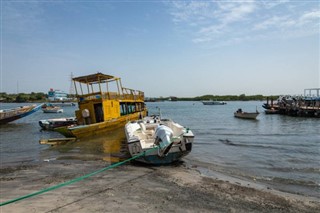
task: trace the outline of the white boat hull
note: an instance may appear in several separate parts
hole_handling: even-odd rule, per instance
[[[128,122],[125,127],[126,136],[127,138],[128,148],[131,156],[133,157],[142,153],[142,152],[146,152],[144,156],[136,159],[137,161],[149,164],[157,165],[162,164],[168,164],[179,160],[183,157],[190,153],[192,149],[192,144],[194,140],[194,136],[191,130],[189,130],[174,122],[170,120],[166,120],[154,119],[150,117],[143,118],[144,119],[132,122]],[[170,140],[170,146],[163,147],[157,145],[157,134],[156,136],[157,128],[162,125],[164,125],[172,130],[172,134]],[[164,148],[168,147],[167,153],[163,153],[162,148],[166,149]]]
[[[59,108],[60,109],[49,109],[43,108],[45,109],[42,109],[44,113],[63,113],[63,109]]]

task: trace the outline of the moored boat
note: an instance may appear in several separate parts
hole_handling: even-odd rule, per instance
[[[72,102],[50,102],[49,104],[53,106],[63,107],[76,106],[76,103]]]
[[[169,119],[162,119],[158,116],[153,116],[151,117],[146,117],[142,119],[134,121],[128,122],[125,126],[125,130],[127,141],[129,151],[131,156],[133,157],[142,153],[143,151],[146,154],[134,160],[141,162],[149,164],[157,165],[162,164],[168,164],[179,160],[183,157],[190,153],[192,149],[192,144],[194,140],[194,135],[192,131]]]
[[[144,101],[144,92],[123,87],[122,88],[121,78],[101,73],[94,74],[73,78],[78,104],[78,110],[75,111],[77,121],[77,125],[56,128],[55,130],[67,137],[85,137],[102,133],[103,132],[124,126],[128,121],[137,119],[146,116],[147,112]]]
[[[256,119],[256,118],[259,114],[259,113],[256,109],[256,112],[245,112],[241,110],[243,109],[238,109],[235,113],[234,111],[234,116],[238,118],[251,119]]]
[[[228,104],[224,101],[217,101],[210,100],[206,101],[202,101],[203,104],[206,105],[223,105]]]
[[[42,111],[45,113],[62,113],[63,111],[64,110],[60,107],[56,106],[44,106],[43,108],[42,106]]]
[[[77,123],[76,117],[67,117],[65,118],[58,118],[48,119],[40,120],[39,123],[40,127],[44,130],[54,130],[56,128],[60,127],[73,125]]]
[[[9,122],[11,122],[24,117],[33,113],[39,110],[42,106],[42,104],[38,105],[23,106],[9,109],[1,109],[0,112],[0,124],[5,124]]]

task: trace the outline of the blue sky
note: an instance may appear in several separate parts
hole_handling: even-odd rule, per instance
[[[256,95],[302,94],[304,89],[320,87],[319,55],[320,1],[286,1],[146,1],[78,1],[74,0],[58,1],[12,1],[2,0],[1,5],[1,92],[13,93],[20,92],[47,92],[49,88],[60,89],[68,92],[70,88],[70,75],[79,76],[100,72],[121,77],[123,86],[141,90],[149,97],[169,96],[192,97],[209,94],[218,95]]]

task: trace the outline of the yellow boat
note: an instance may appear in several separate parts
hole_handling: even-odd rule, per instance
[[[124,126],[129,121],[141,118],[147,115],[147,109],[144,102],[144,92],[123,87],[122,86],[121,79],[113,76],[100,73],[73,78],[79,108],[75,113],[77,120],[77,125],[61,127],[55,129],[55,130],[67,137],[75,137],[77,138],[90,136],[98,134]]]

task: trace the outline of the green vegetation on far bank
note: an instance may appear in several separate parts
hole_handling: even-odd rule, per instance
[[[14,94],[0,93],[0,101],[5,102],[37,102],[46,101],[47,97],[47,94],[41,92],[37,93],[31,92],[33,93],[28,94],[24,93]]]
[[[151,98],[147,98],[146,101],[164,101],[168,100],[177,101],[202,101],[206,100],[225,101],[262,101],[267,100],[267,98],[275,100],[279,97],[279,95],[269,96],[257,95],[253,95],[247,96],[244,94],[242,94],[238,96],[236,95],[221,95],[223,96],[215,95],[207,95],[199,96],[191,98],[181,97],[169,97]]]
[[[8,94],[3,92],[1,93],[0,94],[0,101],[3,102],[9,102],[7,103],[15,102],[19,103],[26,102],[44,102],[48,101],[48,94],[43,93],[41,92],[35,93],[33,92],[29,94],[25,93],[13,94]]]
[[[174,96],[168,97],[150,98],[146,98],[146,101],[164,101],[168,100],[177,101],[201,101],[206,100],[227,101],[239,101],[266,100],[267,98],[275,100],[280,96],[273,96],[253,95],[247,96],[244,94],[240,94],[242,95],[221,95],[223,96],[215,95],[206,95],[194,97],[172,97]],[[25,93],[14,94],[0,93],[0,101],[3,102],[19,102],[17,103],[24,102],[46,102],[48,97],[48,95],[44,93],[40,92],[36,93],[33,92],[29,94]]]

